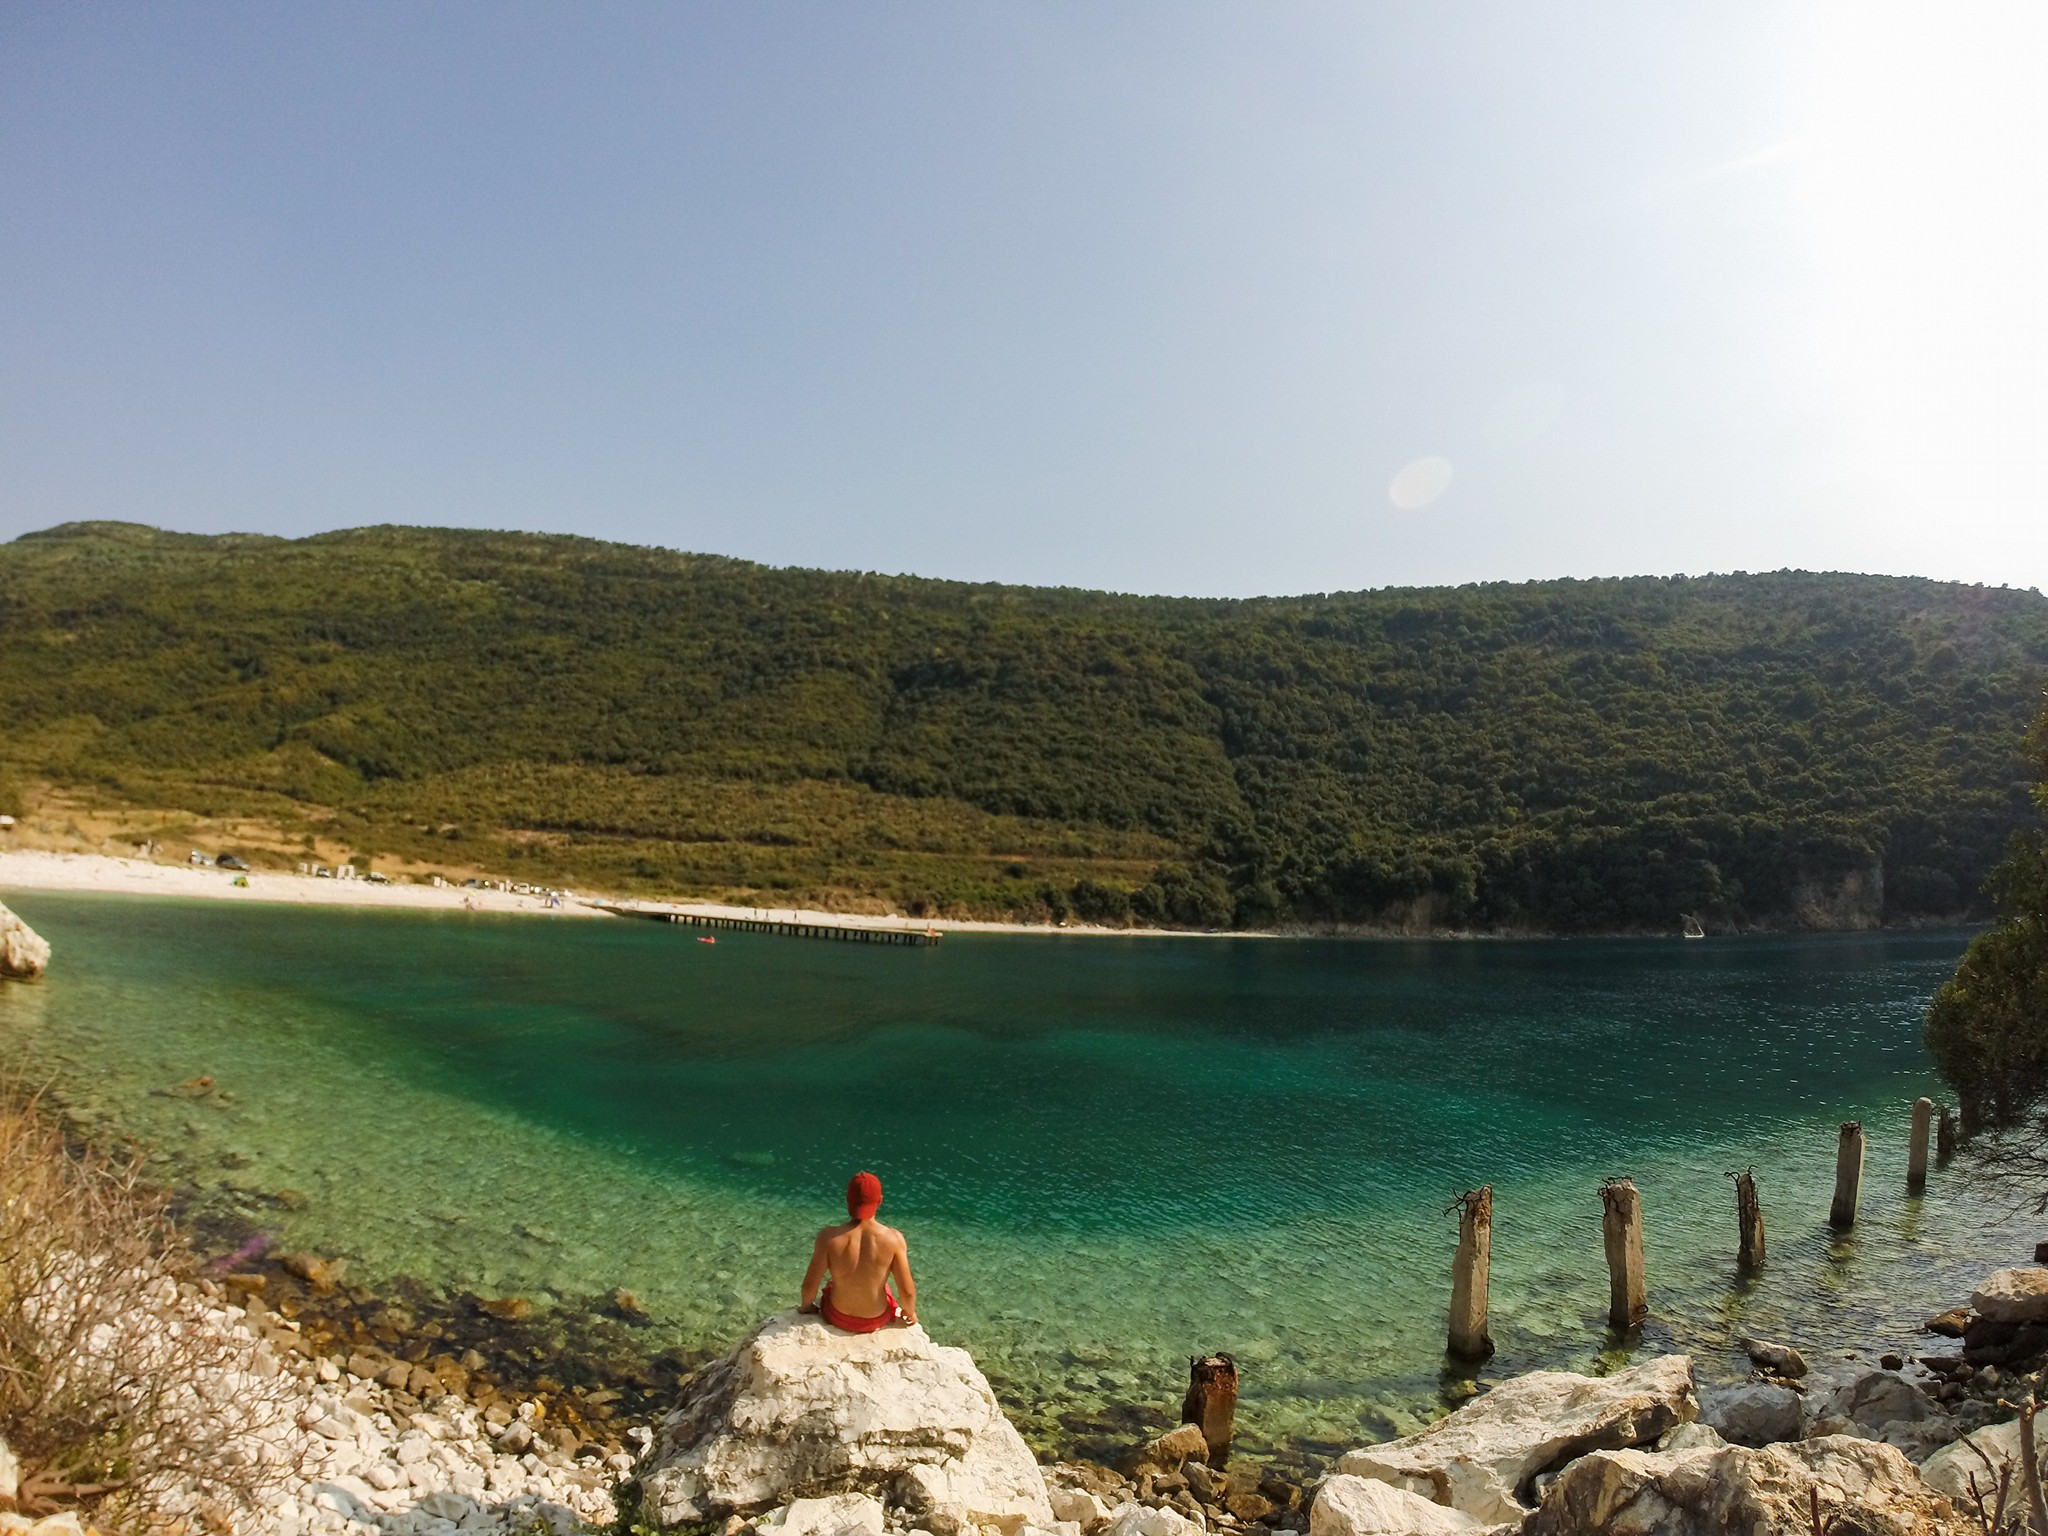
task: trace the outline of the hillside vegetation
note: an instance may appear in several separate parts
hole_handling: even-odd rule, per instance
[[[378,527],[297,540],[177,535],[126,524],[82,524],[30,535],[0,548],[0,780],[161,810],[241,817],[419,867],[485,867],[523,879],[968,913],[1251,926],[1290,922],[1553,930],[1671,929],[1684,911],[1721,925],[1931,920],[1977,911],[1983,879],[2030,810],[2020,744],[2048,671],[2048,602],[2035,592],[1809,573],[1531,583],[1239,601],[1165,599],[796,570],[559,537]]]

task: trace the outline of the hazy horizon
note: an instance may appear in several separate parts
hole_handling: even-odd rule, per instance
[[[2028,194],[2048,170],[2048,14],[2016,4],[1637,11],[1583,4],[1428,12],[1306,3],[1285,9],[1136,2],[1113,10],[913,7],[491,6],[16,5],[0,12],[0,206],[0,540],[77,519],[290,536],[381,523],[568,533],[780,565],[1205,597],[1590,577],[1807,569],[2048,587],[2048,221]]]

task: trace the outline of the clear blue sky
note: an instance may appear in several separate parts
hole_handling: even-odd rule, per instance
[[[1484,579],[1811,566],[2048,586],[2048,7],[1549,4],[605,4],[11,4],[0,8],[0,538],[79,517],[291,533],[385,521],[558,530],[796,564],[1151,591],[1242,594]]]

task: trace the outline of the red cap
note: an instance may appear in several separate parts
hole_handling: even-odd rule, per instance
[[[846,1191],[846,1202],[850,1216],[857,1220],[873,1217],[882,1202],[883,1194],[881,1182],[872,1172],[862,1171],[849,1180]]]

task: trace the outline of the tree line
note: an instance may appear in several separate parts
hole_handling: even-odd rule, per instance
[[[103,522],[69,525],[0,545],[0,782],[86,783],[139,802],[301,814],[413,855],[447,836],[569,876],[711,890],[856,891],[914,908],[1227,927],[1317,923],[1583,931],[1671,929],[1683,912],[1716,926],[1935,920],[1986,913],[1985,881],[2030,808],[2020,739],[2048,671],[2048,603],[2037,592],[1811,572],[1396,589],[1255,600],[1169,599],[800,570],[563,537],[384,527],[295,539],[190,536]]]

